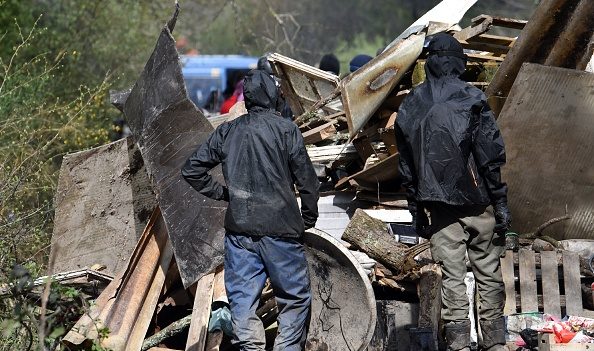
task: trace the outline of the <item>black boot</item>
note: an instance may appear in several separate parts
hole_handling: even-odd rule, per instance
[[[490,351],[503,351],[508,350],[505,345],[506,344],[505,333],[506,328],[505,323],[504,317],[502,317],[492,320],[481,320],[480,324],[482,336],[481,346],[481,350]]]
[[[445,335],[447,346],[447,351],[470,351],[470,321],[466,320],[465,321],[455,322],[450,322],[445,325]]]

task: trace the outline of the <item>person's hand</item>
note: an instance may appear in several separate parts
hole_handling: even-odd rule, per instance
[[[507,205],[507,201],[500,201],[494,205],[494,214],[496,222],[494,232],[498,234],[505,234],[509,229],[511,224],[512,218],[511,213]]]

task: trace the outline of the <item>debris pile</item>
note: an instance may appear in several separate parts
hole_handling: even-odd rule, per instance
[[[431,258],[428,242],[418,237],[410,225],[411,218],[397,172],[398,158],[394,129],[398,108],[408,93],[424,79],[424,46],[427,36],[448,30],[468,50],[469,64],[463,79],[490,93],[489,79],[499,66],[525,61],[526,45],[536,47],[542,38],[531,33],[546,21],[549,33],[561,33],[546,13],[556,1],[543,1],[530,22],[485,15],[477,16],[467,28],[455,27],[474,0],[444,0],[369,62],[344,79],[276,53],[267,56],[309,149],[308,153],[323,184],[318,228],[303,235],[314,293],[307,350],[384,350],[397,339],[398,349],[437,349],[441,341],[439,336],[441,271]],[[224,205],[199,195],[179,175],[183,162],[219,123],[241,116],[246,106],[235,105],[227,115],[206,119],[187,98],[173,36],[176,14],[161,33],[153,53],[133,89],[113,95],[115,105],[123,111],[134,137],[66,158],[61,172],[52,253],[60,270],[71,270],[97,263],[105,252],[110,259],[105,265],[114,278],[96,300],[92,308],[63,339],[69,349],[84,349],[96,341],[113,350],[146,350],[156,347],[192,350],[227,350],[230,346],[228,310],[223,281]],[[527,313],[586,316],[594,309],[591,290],[583,294],[583,287],[594,281],[589,253],[575,254],[564,236],[592,236],[594,224],[591,212],[594,167],[588,158],[592,153],[594,99],[592,93],[593,75],[579,70],[583,67],[559,68],[550,60],[538,61],[544,50],[531,52],[532,61],[548,65],[524,64],[510,90],[497,88],[490,96],[500,108],[499,122],[507,144],[509,159],[503,175],[510,183],[510,204],[521,235],[519,241],[512,241],[502,264],[506,293],[506,314]],[[265,288],[258,311],[270,339],[274,339],[277,310],[273,290]],[[594,10],[580,16],[573,16],[561,38],[572,41],[571,30],[587,19],[594,24]],[[523,31],[518,39],[488,33],[494,26]],[[571,48],[591,56],[593,47],[582,41]],[[568,218],[534,229],[557,214],[560,208]],[[98,228],[109,228],[106,240],[96,241]],[[494,83],[510,75],[501,69],[495,73]],[[469,296],[475,295],[471,273],[468,280]],[[215,168],[211,174],[222,182],[221,168]],[[583,0],[576,8],[588,8],[588,0]],[[593,33],[581,30],[580,39]]]

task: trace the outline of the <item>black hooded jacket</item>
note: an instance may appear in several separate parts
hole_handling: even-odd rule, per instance
[[[232,121],[220,125],[187,161],[182,170],[182,176],[201,194],[217,200],[229,201],[225,219],[225,227],[228,231],[242,234],[293,237],[300,237],[304,231],[304,225],[310,227],[314,225],[318,216],[317,202],[319,197],[319,182],[311,162],[305,148],[301,132],[293,122],[275,114],[275,108],[278,97],[278,91],[272,78],[265,71],[253,70],[246,77],[244,83],[244,98],[248,113]],[[227,188],[215,181],[207,172],[221,162]],[[301,197],[302,206],[300,211],[294,191],[295,184]]]
[[[460,44],[448,34],[438,34],[430,42],[428,47],[429,53],[425,66],[426,80],[409,94],[403,102],[398,112],[395,131],[400,155],[399,168],[410,202],[439,202],[451,205],[494,205],[507,200],[507,185],[501,181],[500,167],[504,165],[506,160],[503,140],[483,92],[458,78],[464,71],[466,62]]]

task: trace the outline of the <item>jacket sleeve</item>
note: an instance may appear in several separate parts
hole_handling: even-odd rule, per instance
[[[304,223],[306,227],[312,227],[315,223],[318,217],[318,208],[317,204],[319,197],[319,188],[320,184],[310,159],[307,153],[302,135],[296,125],[290,132],[288,139],[289,165],[294,182],[298,189],[301,200],[301,212]]]
[[[222,152],[223,138],[220,126],[211,134],[205,143],[201,144],[191,157],[187,160],[181,171],[183,178],[195,189],[200,193],[212,199],[219,200],[229,201],[228,189],[224,186],[212,178],[209,171],[222,162]]]
[[[478,122],[473,138],[473,147],[472,151],[479,173],[486,185],[492,205],[502,202],[507,202],[507,185],[501,179],[501,173],[500,169],[506,162],[505,146],[499,129],[497,125],[492,111],[486,102],[482,100]]]
[[[416,198],[418,182],[412,153],[410,149],[403,131],[398,123],[398,119],[403,117],[407,114],[406,107],[409,101],[408,96],[399,108],[397,120],[395,126],[395,135],[399,156],[398,171],[401,178],[401,183],[406,192],[409,210],[414,216],[417,211],[417,202]]]

